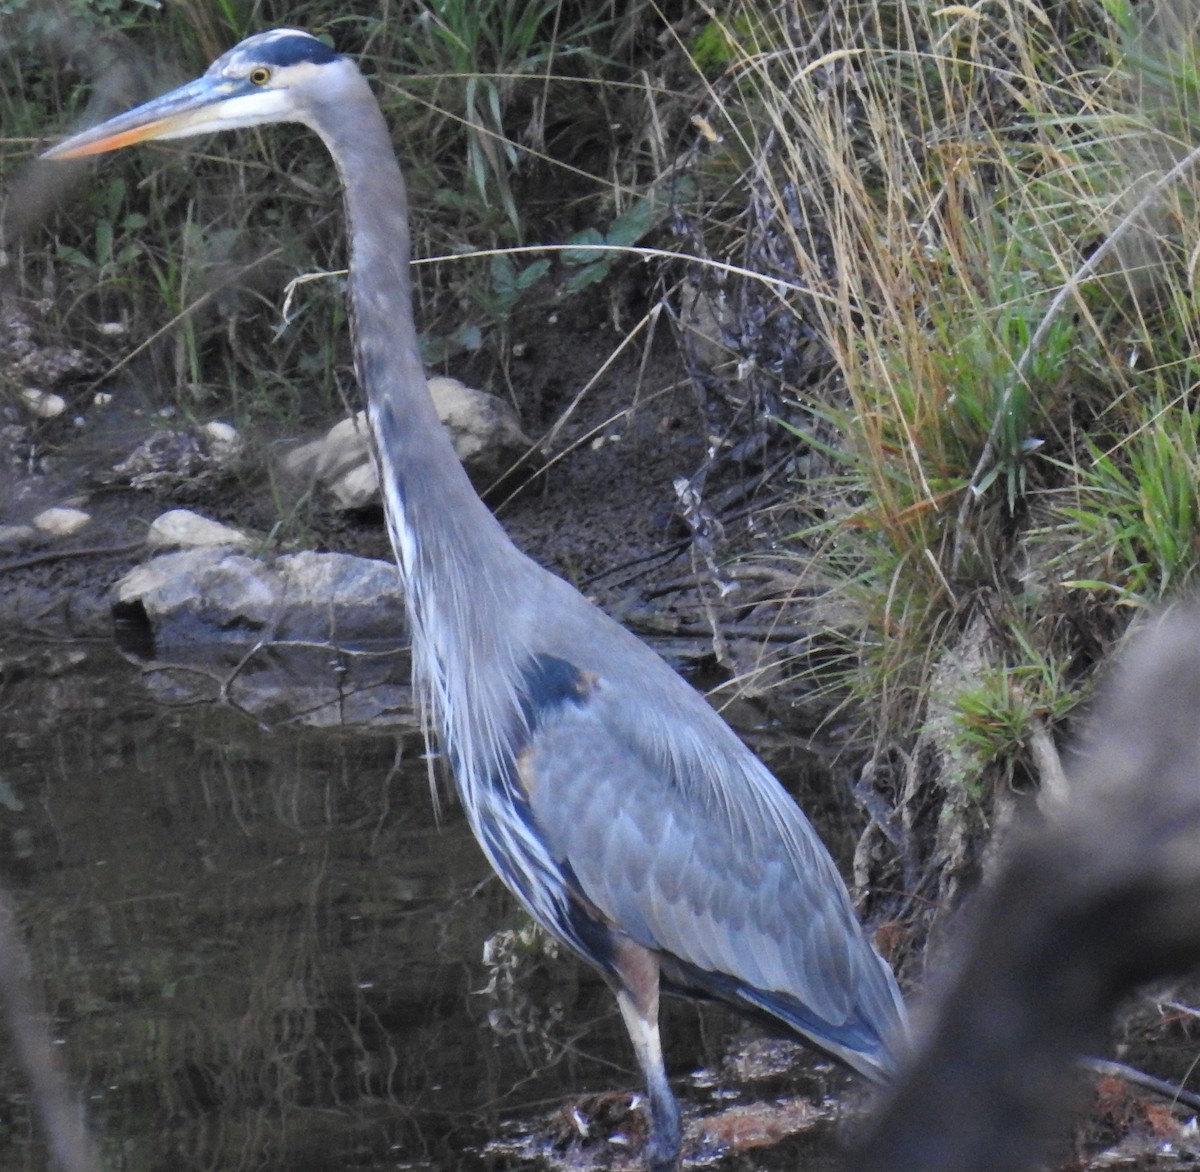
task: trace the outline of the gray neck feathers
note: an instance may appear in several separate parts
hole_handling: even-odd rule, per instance
[[[314,109],[311,121],[335,160],[344,190],[351,253],[349,287],[357,372],[365,396],[391,540],[408,595],[416,682],[430,704],[445,747],[454,750],[460,784],[470,810],[469,777],[494,766],[503,739],[510,735],[515,707],[512,632],[505,620],[543,573],[518,552],[470,484],[430,399],[417,343],[409,269],[410,247],[405,188],[385,122],[363,78],[353,93],[339,95],[337,106]]]

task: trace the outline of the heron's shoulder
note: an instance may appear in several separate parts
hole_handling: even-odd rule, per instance
[[[649,646],[562,581],[547,573],[540,620],[536,605],[523,618],[528,644],[537,649],[523,663],[521,691],[525,725],[536,741],[555,740],[558,752],[566,752],[562,742],[570,738],[576,747],[589,746],[597,769],[623,769],[641,774],[644,784],[659,784],[702,806],[720,802],[729,785],[749,795],[743,808],[773,822],[779,815],[771,808],[792,806],[769,771],[714,709],[703,694]]]
[[[527,727],[536,728],[565,705],[581,706],[594,691],[598,682],[596,673],[589,671],[566,657],[541,651],[531,656],[522,667],[520,697],[522,712]]]
[[[574,776],[588,775],[622,789],[631,784],[647,799],[657,792],[663,801],[694,809],[697,815],[729,818],[728,797],[731,790],[742,795],[735,817],[763,824],[795,811],[773,776],[701,694],[662,659],[639,643],[633,656],[574,653],[567,647],[537,654],[528,661],[522,675],[521,701],[528,746],[540,768],[565,768]]]

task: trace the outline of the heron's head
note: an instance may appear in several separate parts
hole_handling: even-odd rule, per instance
[[[363,83],[355,65],[310,34],[294,29],[278,29],[251,36],[217,59],[201,78],[59,143],[44,154],[44,158],[65,159],[106,152],[149,140],[180,138],[212,131],[289,121],[313,124],[316,106],[334,101],[344,86]]]

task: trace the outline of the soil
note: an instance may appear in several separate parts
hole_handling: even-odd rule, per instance
[[[649,352],[620,356],[586,393],[581,393],[621,340],[605,313],[547,314],[525,324],[520,359],[513,361],[509,376],[529,435],[544,436],[578,395],[578,404],[558,429],[547,470],[522,486],[508,484],[489,496],[516,542],[538,561],[581,585],[600,601],[626,612],[646,606],[654,588],[690,572],[685,528],[676,510],[673,479],[694,474],[704,455],[704,419],[695,395],[688,389],[671,340],[662,338]],[[30,431],[15,419],[9,426],[0,485],[0,525],[26,524],[42,507],[71,502],[91,513],[93,522],[73,538],[51,539],[0,559],[0,609],[9,628],[59,635],[101,635],[107,624],[107,594],[114,582],[145,555],[137,542],[151,520],[166,509],[182,506],[266,536],[293,502],[273,497],[265,467],[243,469],[238,476],[182,479],[166,476],[142,490],[104,482],[120,462],[163,425],[149,406],[158,396],[126,380],[102,408],[88,403],[72,418]],[[346,515],[318,500],[304,514],[303,545],[380,558],[391,557],[379,510]],[[469,368],[450,372],[471,382],[476,373]]]

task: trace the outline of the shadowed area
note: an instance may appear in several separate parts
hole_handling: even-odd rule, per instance
[[[27,1038],[44,1025],[69,1079],[52,1109],[83,1112],[106,1171],[286,1168],[307,1172],[388,1171],[398,1166],[479,1169],[636,1164],[638,1078],[620,1017],[606,987],[590,970],[552,954],[490,872],[456,804],[434,811],[420,734],[395,732],[371,727],[306,729],[289,720],[272,729],[181,692],[165,705],[158,672],[144,677],[104,646],[7,646],[0,650],[0,885],[11,892],[17,934],[28,950],[33,996],[13,1007],[13,983],[0,981],[0,1003],[17,1010]],[[689,1140],[714,1167],[738,1167],[738,1149],[754,1148],[756,1168],[830,1167],[834,1140],[827,1095],[843,1081],[797,1067],[795,1052],[756,1040],[752,1060],[729,1047],[738,1022],[675,1002],[667,1010]],[[0,1169],[47,1168],[46,1102],[4,1029],[0,1053]]]

